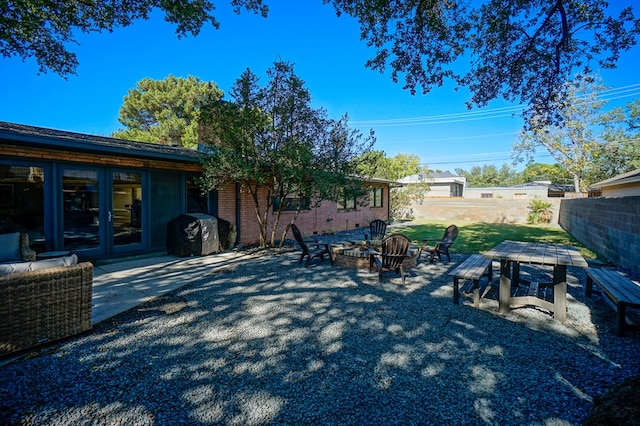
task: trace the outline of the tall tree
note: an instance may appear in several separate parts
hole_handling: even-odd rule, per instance
[[[598,146],[600,139],[598,132],[598,126],[603,123],[601,109],[607,103],[599,99],[597,93],[604,89],[599,82],[590,76],[581,76],[568,83],[567,96],[562,99],[556,99],[551,107],[561,115],[562,119],[561,123],[556,125],[545,125],[536,115],[530,119],[530,130],[520,131],[520,141],[513,145],[515,161],[523,161],[526,157],[530,162],[537,148],[542,147],[550,153],[556,162],[562,166],[572,177],[576,191],[586,190],[587,183],[585,178],[595,151]]]
[[[553,184],[565,184],[572,179],[571,177],[563,167],[556,163],[552,164],[533,163],[526,166],[524,170],[520,174],[521,183],[527,183],[537,181],[549,181]]]
[[[329,119],[325,110],[311,107],[311,96],[303,81],[294,73],[293,64],[279,61],[267,71],[268,83],[262,88],[257,77],[248,68],[235,83],[231,91],[232,102],[221,101],[203,115],[203,140],[209,144],[209,154],[203,161],[205,172],[201,183],[205,189],[222,188],[237,181],[251,195],[260,232],[260,246],[275,246],[277,229],[283,212],[294,203],[296,211],[282,233],[281,243],[308,199],[315,205],[325,200],[338,200],[345,187],[357,187],[362,181],[352,178],[355,174],[355,160],[370,150],[374,142],[372,133],[367,137],[349,128],[347,116],[337,120]],[[270,225],[271,210],[276,212],[274,221]]]
[[[495,165],[474,166],[468,171],[461,169],[455,169],[457,174],[466,178],[468,187],[493,187],[508,186],[520,183],[518,173],[507,164],[503,164],[499,170]]]
[[[536,148],[541,147],[547,150],[552,156],[572,177],[576,191],[586,191],[590,184],[631,169],[640,163],[638,143],[638,131],[634,128],[638,119],[637,100],[628,104],[626,109],[617,109],[610,113],[603,113],[602,108],[608,103],[597,96],[603,89],[598,80],[588,76],[582,76],[567,84],[567,97],[554,103],[553,107],[563,117],[560,125],[542,125],[534,122],[529,129],[520,133],[520,141],[513,145],[515,161],[531,160]]]
[[[52,71],[63,76],[75,73],[78,65],[77,55],[68,50],[68,46],[77,43],[73,35],[79,32],[86,33],[112,31],[116,28],[129,26],[137,20],[146,20],[153,9],[163,10],[165,21],[175,24],[178,37],[197,35],[204,24],[209,23],[218,29],[219,24],[213,13],[215,9],[214,2],[207,0],[187,1],[141,0],[120,1],[116,0],[6,0],[0,2],[0,54],[5,57],[17,56],[23,59],[34,57],[39,66],[41,72]],[[269,8],[261,0],[231,0],[235,13],[244,9],[266,16]]]
[[[605,129],[602,136],[603,142],[596,147],[587,176],[587,180],[592,183],[604,180],[619,174],[640,168],[640,98],[630,102],[624,107],[615,108],[602,116]]]
[[[338,14],[345,13],[357,18],[361,26],[361,38],[376,49],[376,55],[366,63],[367,67],[383,72],[389,64],[394,82],[404,77],[404,87],[414,93],[421,87],[424,94],[450,79],[455,83],[469,88],[471,95],[468,106],[485,106],[489,101],[498,97],[529,105],[526,117],[536,116],[547,123],[561,118],[547,107],[558,97],[563,97],[564,83],[577,72],[589,73],[592,66],[597,64],[602,68],[613,68],[621,54],[636,44],[640,29],[640,21],[634,14],[638,3],[630,0],[612,2],[605,0],[542,0],[508,1],[501,0],[455,1],[432,0],[406,2],[389,0],[322,0],[334,4]]]
[[[196,77],[190,76],[186,79],[169,75],[166,79],[160,81],[146,78],[138,82],[135,89],[131,89],[125,97],[118,119],[126,128],[113,133],[114,138],[182,146],[192,148],[197,147],[198,139],[198,122],[201,109],[216,102],[224,95],[214,82],[203,82]]]

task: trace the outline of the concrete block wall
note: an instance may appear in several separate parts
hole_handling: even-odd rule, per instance
[[[588,248],[617,266],[632,271],[636,274],[640,274],[640,196],[632,197],[606,198],[563,199],[560,207],[559,224],[570,234]]]
[[[453,221],[465,221],[495,223],[527,223],[527,217],[529,213],[528,207],[531,199],[477,199],[455,198],[426,198],[421,203],[414,200],[411,205],[415,219]],[[559,198],[548,198],[543,201],[552,203],[553,215],[551,223],[557,223],[560,200]]]

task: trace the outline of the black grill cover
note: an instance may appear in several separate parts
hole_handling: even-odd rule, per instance
[[[220,243],[218,229],[218,220],[216,217],[200,213],[191,213],[181,215],[168,222],[167,227],[167,250],[169,254],[180,256],[206,255],[220,251],[223,247]]]

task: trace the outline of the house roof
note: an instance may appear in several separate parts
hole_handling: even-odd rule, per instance
[[[466,181],[465,177],[456,175],[448,171],[444,172],[438,172],[426,174],[415,174],[404,177],[399,180],[399,182],[404,183],[417,183],[421,182],[436,183],[455,183],[464,185]]]
[[[186,162],[200,162],[203,153],[188,148],[151,143],[132,141],[60,130],[5,122],[0,121],[0,143],[7,142],[18,143],[22,146],[27,146],[63,150],[69,150],[92,153],[104,153],[141,158],[159,159]],[[378,178],[365,178],[366,182],[387,184],[391,186],[403,186],[402,182]]]
[[[385,179],[379,178],[371,177],[369,178],[364,178],[362,179],[368,181],[366,182],[375,183],[379,183],[388,184],[393,187],[400,187],[405,185],[403,182],[399,181]]]
[[[461,176],[452,173],[448,171],[443,171],[445,172],[435,172],[431,174],[431,177],[435,178],[433,179],[444,178],[458,178]]]
[[[615,176],[611,178],[591,185],[591,187],[596,188],[602,188],[619,185],[631,183],[635,183],[640,182],[640,168],[632,171],[622,174]]]
[[[199,162],[202,154],[194,150],[182,147],[164,145],[152,143],[137,142],[106,137],[46,128],[31,126],[0,121],[0,141],[19,142],[21,146],[30,146],[51,149],[70,150],[94,153],[105,153],[137,157],[192,162]]]

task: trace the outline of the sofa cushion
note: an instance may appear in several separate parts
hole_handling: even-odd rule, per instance
[[[20,235],[19,231],[14,233],[6,234],[0,234],[0,262],[15,261],[21,261],[20,244]]]
[[[49,268],[61,266],[68,266],[73,265],[78,263],[78,259],[76,254],[71,254],[71,255],[55,258],[37,261],[35,262],[30,262],[32,266],[32,271]]]
[[[33,262],[20,262],[0,264],[0,276],[14,273],[27,272],[57,267],[74,265],[78,263],[78,259],[76,254],[72,254],[67,256],[51,259],[42,260]]]

